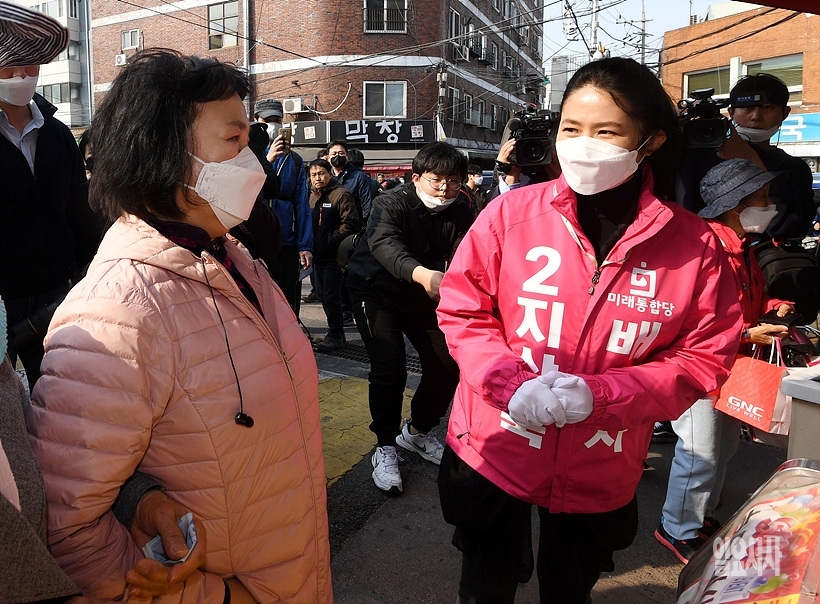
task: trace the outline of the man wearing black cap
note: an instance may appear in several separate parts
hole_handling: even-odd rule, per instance
[[[728,112],[734,123],[733,135],[718,149],[688,149],[681,174],[684,188],[680,201],[687,208],[697,212],[704,206],[698,187],[700,180],[709,169],[726,159],[739,158],[748,159],[763,169],[784,172],[784,176],[771,184],[771,195],[777,206],[778,214],[766,232],[769,237],[787,239],[801,239],[809,233],[814,212],[811,170],[803,160],[790,155],[770,142],[790,113],[788,88],[778,77],[762,73],[741,78],[731,89]]]
[[[788,88],[779,78],[768,74],[763,73],[744,77],[737,82],[730,92],[731,103],[728,111],[738,133],[756,152],[768,170],[783,172],[784,176],[771,183],[771,194],[779,211],[766,232],[769,236],[776,238],[803,238],[808,234],[815,211],[813,201],[811,168],[801,159],[790,155],[770,142],[790,113]]]
[[[0,295],[5,300],[8,313],[9,355],[13,361],[20,357],[31,386],[36,382],[43,353],[42,341],[53,311],[93,257],[101,235],[99,221],[89,207],[84,160],[70,130],[53,116],[57,108],[35,92],[41,64],[50,63],[68,44],[68,31],[56,21],[40,13],[0,1],[0,159],[0,258]]]
[[[280,101],[273,99],[262,99],[255,104],[254,113],[257,122],[264,122],[267,126],[270,143],[267,158],[280,181],[279,195],[267,200],[270,207],[277,217],[282,227],[282,245],[277,258],[278,267],[273,267],[275,280],[284,293],[294,312],[298,317],[300,306],[300,269],[308,270],[312,265],[313,236],[311,212],[309,204],[306,172],[302,157],[291,150],[290,142],[280,134],[283,116],[283,107]]]

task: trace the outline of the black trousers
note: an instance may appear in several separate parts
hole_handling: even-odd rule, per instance
[[[301,283],[299,280],[299,276],[301,268],[298,248],[295,246],[282,246],[277,256],[277,265],[273,271],[275,280],[284,294],[295,314],[299,316],[301,297]]]
[[[336,338],[344,338],[343,309],[342,291],[344,276],[339,266],[335,260],[314,261],[314,268],[316,292],[317,297],[322,303],[328,326],[327,335]]]
[[[519,579],[526,577],[532,554],[529,536],[531,532],[531,505],[506,493],[463,462],[449,447],[445,447],[438,480],[440,498],[445,521],[456,526],[453,542],[462,552],[462,572],[459,587],[460,604],[513,604]],[[637,501],[634,497],[626,506],[610,512],[590,514],[551,513],[545,508],[538,507],[540,529],[537,568],[541,604],[586,604],[591,601],[591,592],[601,573],[614,569],[613,552],[625,548],[631,544],[637,531]]]
[[[395,438],[400,433],[402,404],[407,378],[405,336],[417,351],[422,371],[422,377],[411,402],[411,417],[414,428],[425,433],[438,424],[452,400],[459,378],[458,366],[450,355],[443,334],[438,326],[433,304],[417,310],[398,307],[359,279],[348,277],[348,286],[353,302],[354,318],[370,359],[369,386],[369,403],[372,421],[369,428],[376,434],[379,446],[395,446]]]

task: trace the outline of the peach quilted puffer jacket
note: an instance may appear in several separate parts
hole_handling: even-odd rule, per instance
[[[46,354],[27,420],[35,452],[41,466],[48,500],[49,545],[58,562],[83,591],[100,598],[119,598],[126,589],[124,574],[143,555],[110,511],[120,485],[137,470],[161,481],[170,496],[188,507],[203,521],[207,535],[206,567],[190,577],[181,591],[156,600],[162,602],[223,602],[223,577],[237,576],[259,602],[332,603],[325,479],[319,411],[317,370],[313,352],[280,290],[271,281],[265,268],[231,240],[224,242],[230,258],[255,291],[265,317],[248,302],[224,267],[206,252],[201,258],[168,240],[146,223],[132,216],[118,220],[107,233],[85,279],[74,288],[55,314],[46,341]],[[251,429],[234,423],[240,397],[255,423]]]

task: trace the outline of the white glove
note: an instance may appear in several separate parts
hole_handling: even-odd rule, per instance
[[[567,423],[571,424],[583,421],[592,413],[594,397],[587,383],[580,377],[556,371],[549,371],[540,378],[545,384],[550,385],[552,392],[560,402],[565,413]]]
[[[543,375],[522,383],[511,398],[508,404],[508,412],[510,416],[517,424],[532,428],[538,428],[554,424],[561,428],[566,422],[564,409],[556,396],[552,392],[549,386],[543,382]]]

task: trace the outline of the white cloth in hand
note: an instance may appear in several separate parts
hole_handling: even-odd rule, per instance
[[[517,424],[531,428],[537,428],[554,424],[560,428],[567,422],[563,406],[547,384],[543,380],[544,376],[540,376],[522,383],[510,399],[508,406],[508,412],[510,416]]]
[[[592,413],[594,400],[593,395],[585,380],[577,376],[556,371],[550,371],[539,378],[551,387],[551,391],[559,401],[565,411],[566,423],[572,424],[583,421]]]

